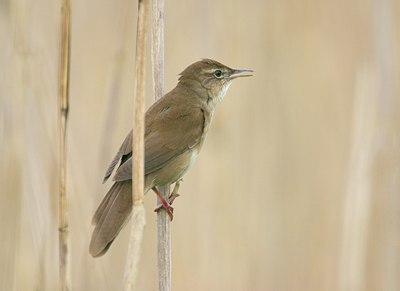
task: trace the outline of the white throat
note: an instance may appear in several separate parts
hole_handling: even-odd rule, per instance
[[[225,84],[224,85],[217,96],[216,95],[216,99],[217,103],[221,102],[229,88],[231,84],[231,81],[230,81]]]

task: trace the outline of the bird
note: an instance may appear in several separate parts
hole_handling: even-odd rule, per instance
[[[172,184],[179,181],[195,161],[202,147],[211,123],[217,105],[221,102],[233,80],[240,77],[249,77],[253,71],[248,69],[233,69],[212,59],[203,59],[190,65],[181,72],[176,87],[155,102],[145,113],[144,153],[144,193],[153,190],[161,200],[161,207],[165,208],[172,221],[173,215],[172,201],[179,195],[173,195],[168,199],[164,199],[156,187]],[[132,129],[126,137],[106,171],[103,181],[105,183],[119,164],[113,177],[114,182],[96,210],[92,220],[94,227],[88,252],[94,257],[99,257],[105,254],[123,227],[129,220],[132,210],[132,147],[133,133]]]

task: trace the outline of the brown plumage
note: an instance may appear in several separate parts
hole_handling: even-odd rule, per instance
[[[197,157],[209,128],[216,105],[222,100],[233,78],[248,76],[238,74],[252,71],[232,69],[218,62],[209,59],[205,59],[189,66],[182,72],[176,87],[153,104],[145,114],[145,193],[152,188],[174,183],[180,179],[190,167]],[[116,166],[120,162],[113,179],[114,183],[95,212],[92,222],[95,226],[89,249],[91,255],[97,257],[105,254],[111,244],[130,217],[132,208],[132,163],[131,159],[132,153],[132,130],[125,139],[106,172],[103,182],[107,181]]]

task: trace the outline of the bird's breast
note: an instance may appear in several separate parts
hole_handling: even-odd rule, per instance
[[[172,159],[170,162],[156,172],[150,174],[146,177],[146,181],[151,181],[152,186],[160,186],[173,183],[179,180],[189,169],[194,163],[198,155],[199,151],[199,147],[195,147],[188,150]]]

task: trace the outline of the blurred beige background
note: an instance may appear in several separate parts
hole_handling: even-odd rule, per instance
[[[209,1],[166,1],[166,90],[173,89],[178,75],[187,65],[204,57],[213,58],[233,67],[255,69],[255,77],[235,81],[219,108],[200,158],[185,179],[180,191],[182,195],[175,203],[175,218],[172,224],[173,248],[173,290],[272,290],[276,291],[343,290],[400,290],[400,2],[395,0],[353,1],[318,0]],[[0,133],[0,290],[57,290],[58,279],[57,182],[58,169],[57,96],[60,1],[0,0]],[[89,1],[72,1],[72,40],[70,104],[68,131],[68,189],[70,197],[73,290],[121,290],[129,227],[124,230],[104,257],[93,259],[88,253],[92,214],[111,184],[101,185],[103,172],[131,126],[137,1]],[[140,268],[138,290],[157,290],[156,260],[155,197],[150,193],[146,198],[147,219]],[[147,107],[152,103],[150,64],[148,60]]]

